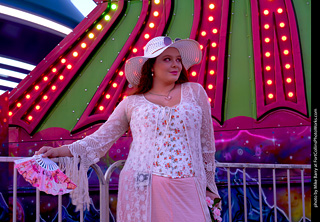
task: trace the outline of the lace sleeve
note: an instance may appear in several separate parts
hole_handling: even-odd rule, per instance
[[[206,177],[207,183],[207,188],[212,192],[218,195],[218,191],[215,182],[215,145],[214,132],[211,114],[211,108],[209,102],[208,97],[203,87],[199,83],[198,99],[200,105],[202,109],[202,116],[201,137],[201,141],[203,160],[205,168]]]
[[[117,140],[128,130],[129,126],[129,122],[127,116],[127,103],[128,99],[124,99],[126,100],[121,101],[110,116],[106,122],[102,125],[100,127],[97,131],[81,140],[79,140],[68,146],[73,156],[79,156],[83,160],[87,159],[90,163],[90,165],[99,161],[100,158],[106,154],[106,153]]]
[[[81,208],[85,208],[89,209],[90,199],[88,189],[88,183],[87,172],[90,166],[91,165],[98,162],[101,157],[104,156],[111,147],[129,128],[129,122],[127,116],[127,104],[129,99],[128,98],[119,103],[119,104],[107,120],[97,131],[90,135],[67,146],[74,157],[71,158],[67,157],[63,157],[59,160],[66,172],[66,174],[78,187],[70,193],[72,203],[76,206],[76,210],[80,210]]]

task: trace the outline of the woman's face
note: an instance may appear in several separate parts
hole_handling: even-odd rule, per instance
[[[181,57],[179,51],[175,48],[168,47],[162,54],[161,54],[157,57],[152,70],[154,74],[153,81],[160,81],[168,84],[176,82],[179,78],[182,68],[182,64]]]

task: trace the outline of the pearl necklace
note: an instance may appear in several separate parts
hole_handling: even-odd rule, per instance
[[[163,96],[165,100],[169,101],[170,100],[172,99],[172,96],[170,96],[171,91],[175,88],[176,85],[174,85],[174,87],[170,90],[169,91],[167,95],[164,95],[153,93],[149,91],[148,93],[153,94],[151,95]]]

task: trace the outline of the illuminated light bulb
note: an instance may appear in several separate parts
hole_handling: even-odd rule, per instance
[[[210,45],[214,48],[218,45],[216,44],[218,43],[214,42]]]
[[[269,24],[265,24],[264,26],[264,30],[265,28],[266,30],[270,28],[270,25]]]
[[[109,21],[111,19],[110,15],[107,15],[103,18],[107,21]]]
[[[286,69],[290,69],[291,65],[290,64],[286,64],[285,67]]]
[[[211,10],[215,8],[215,5],[213,4],[209,4],[209,9],[211,9]]]
[[[215,61],[216,59],[216,57],[214,56],[212,56],[210,57],[211,61]]]
[[[125,95],[124,94],[123,99],[126,99],[127,96]]]
[[[58,71],[57,70],[56,68],[52,68],[52,72],[54,73]]]
[[[112,10],[116,10],[117,8],[117,4],[111,4],[111,8]]]
[[[194,78],[197,74],[194,70],[191,74]]]
[[[30,121],[32,121],[33,117],[33,116],[30,115],[26,118]]]
[[[272,83],[272,80],[268,80],[267,83],[269,85],[273,84]]]
[[[123,76],[124,74],[123,70],[122,72],[121,70],[119,73],[119,76]]]
[[[204,31],[202,31],[201,34],[202,36],[206,36],[206,32]]]
[[[46,77],[45,75],[43,78],[44,81],[47,81],[48,79],[47,75]]]
[[[294,94],[292,93],[294,92],[289,92],[288,95],[291,99],[292,98]]]
[[[113,83],[112,87],[113,86],[115,88],[119,85],[117,83]]]
[[[87,46],[87,44],[85,43],[81,43],[81,48],[86,48]]]
[[[283,28],[284,26],[285,28],[285,24],[286,23],[283,22],[279,23],[279,27]]]
[[[211,89],[209,90],[213,89],[213,85],[211,84],[209,84],[208,87],[208,89]]]
[[[37,84],[34,88],[35,90],[39,90],[40,88]]]
[[[88,37],[91,39],[93,39],[94,38],[94,34],[93,33],[89,33]]]
[[[16,105],[19,109],[22,105],[20,102],[16,104]]]
[[[264,15],[268,15],[269,14],[269,10],[264,10],[263,13]]]
[[[210,22],[214,20],[214,17],[213,16],[209,16],[208,18],[208,22],[209,20]]]
[[[28,99],[32,98],[31,97],[30,94],[27,94],[25,98]]]
[[[97,30],[101,30],[102,29],[102,25],[100,24],[99,23],[96,27]]]
[[[74,51],[72,55],[74,56],[72,57],[77,57],[79,55],[77,51]]]
[[[102,111],[104,110],[104,106],[100,105],[102,106],[99,106],[99,110]]]
[[[212,100],[212,99],[209,97],[208,99],[211,104]]]
[[[156,11],[152,14],[156,17],[160,16],[159,15],[159,12],[157,11]]]
[[[265,38],[265,42],[268,43],[270,42],[270,38],[266,37],[268,38]]]
[[[112,98],[111,97],[110,94],[106,94],[105,98],[108,99]]]
[[[266,57],[270,57],[271,53],[270,52],[266,52],[265,55]]]
[[[12,111],[9,111],[8,114],[10,116],[14,115],[13,114]]]
[[[291,78],[287,78],[286,81],[287,83],[291,83],[292,81],[292,79]]]
[[[289,49],[288,51],[287,49],[283,51],[284,56],[285,55],[288,55],[289,53]]]
[[[154,0],[155,5],[156,4],[160,4],[160,0]]]
[[[286,36],[282,36],[281,39],[282,41],[286,41],[287,39],[287,37]]]
[[[200,45],[200,49],[202,50],[203,49],[203,45]]]
[[[145,34],[144,37],[145,39],[149,39],[150,37],[150,35],[149,34]]]
[[[271,67],[270,66],[266,66],[265,70],[266,68],[266,71],[270,71],[271,69]]]
[[[214,70],[210,70],[209,73],[210,75],[214,75],[215,71]]]
[[[66,59],[64,57],[62,60],[61,58],[61,63],[63,63],[63,65],[66,61]]]
[[[72,67],[71,63],[70,65],[69,63],[67,66],[67,70],[68,68],[70,70]]]
[[[54,92],[57,88],[54,84],[51,88]]]
[[[46,95],[44,95],[43,98],[43,100],[48,100],[48,96]]]
[[[216,34],[218,31],[215,27],[212,31],[213,34]]]
[[[277,11],[279,14],[283,13],[283,9],[282,8],[278,8]]]
[[[137,53],[138,49],[137,48],[133,48],[132,52],[135,53]]]
[[[64,78],[63,74],[62,76],[61,74],[59,77],[59,80],[63,80]]]
[[[38,110],[40,110],[40,105],[36,105],[35,109]]]
[[[274,97],[274,96],[271,92],[269,95],[268,93],[268,98],[271,99],[275,98]]]
[[[149,26],[150,28],[154,28],[155,26],[155,24],[154,23],[150,23]]]

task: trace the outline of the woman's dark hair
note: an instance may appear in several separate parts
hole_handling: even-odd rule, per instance
[[[139,85],[137,87],[132,94],[132,95],[141,94],[148,92],[152,87],[153,83],[152,70],[154,64],[156,60],[156,58],[151,58],[147,60],[142,67],[141,72],[141,76]],[[182,64],[182,69],[178,80],[175,82],[179,84],[184,83],[189,81],[188,78],[188,73]]]

